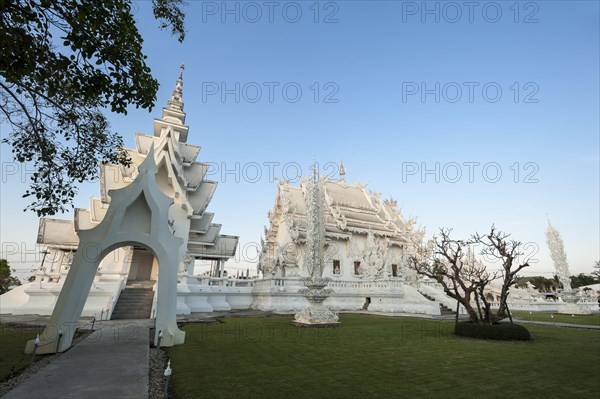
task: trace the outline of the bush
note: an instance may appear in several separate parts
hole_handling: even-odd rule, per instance
[[[504,340],[531,340],[531,336],[529,331],[521,325],[508,323],[492,324],[479,324],[468,321],[466,322],[459,322],[455,328],[455,335],[481,339]]]

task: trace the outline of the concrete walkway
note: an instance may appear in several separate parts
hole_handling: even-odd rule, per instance
[[[2,397],[8,399],[19,398],[148,398],[149,352],[149,329],[151,321],[141,320],[103,321],[101,328],[96,331],[8,393]]]
[[[539,321],[527,320],[525,319],[513,318],[514,321],[519,323],[526,324],[536,325],[549,326],[565,328],[579,329],[596,330],[600,330],[600,326],[594,325],[585,325],[570,323],[551,322]]]

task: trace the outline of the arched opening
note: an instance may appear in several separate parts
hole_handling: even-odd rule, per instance
[[[127,285],[136,284],[150,283],[152,284],[156,282],[158,275],[158,261],[152,252],[146,248],[137,246],[131,247],[131,259],[128,265],[127,276]]]
[[[148,246],[138,242],[119,242],[103,250],[92,245],[82,248],[84,257],[88,260],[91,267],[97,263],[97,271],[94,282],[90,288],[92,294],[99,283],[110,281],[121,281],[109,303],[96,304],[102,306],[102,313],[111,319],[147,319],[151,318],[153,302],[155,295],[155,290],[159,272],[159,261],[153,250]],[[88,302],[94,298],[88,295]]]
[[[365,302],[363,306],[363,310],[368,310],[368,308],[371,303],[371,297],[366,297],[365,300]]]
[[[94,282],[121,281],[111,303],[103,305],[102,313],[113,320],[122,319],[147,319],[151,318],[153,302],[155,295],[155,289],[158,276],[159,264],[158,259],[152,250],[146,246],[138,243],[133,243],[129,245],[121,245],[109,252],[104,258],[100,259],[97,276]],[[90,291],[94,292],[95,283]]]

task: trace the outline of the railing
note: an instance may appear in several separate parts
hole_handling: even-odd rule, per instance
[[[383,289],[394,288],[399,288],[403,286],[403,281],[398,279],[378,280],[369,281],[351,280],[336,280],[329,280],[327,287],[334,289],[366,289],[379,288]],[[259,288],[282,287],[300,287],[304,286],[304,280],[299,278],[266,278],[268,279],[254,280],[253,286]]]
[[[341,289],[350,288],[364,289],[381,288],[385,289],[390,288],[398,288],[402,287],[404,283],[400,280],[392,279],[387,280],[360,281],[344,280],[338,280],[330,281],[328,285],[329,288],[343,288]]]
[[[194,276],[182,276],[189,280],[195,280],[200,283],[200,285],[218,286],[225,287],[253,287],[257,281],[252,279],[239,279],[223,277]]]
[[[88,323],[81,325],[83,326],[78,326],[78,330],[79,329],[87,330],[85,329],[94,330],[95,326],[105,320],[109,320],[110,311],[110,307],[106,307],[108,308],[104,308],[99,312],[95,313],[92,317],[92,320]]]

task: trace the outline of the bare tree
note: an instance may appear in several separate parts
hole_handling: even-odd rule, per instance
[[[482,236],[477,233],[471,237],[471,242],[483,245],[481,255],[486,256],[502,263],[502,284],[499,303],[499,307],[493,321],[495,322],[508,317],[512,320],[507,303],[510,288],[516,284],[520,277],[517,275],[521,270],[529,265],[527,260],[519,265],[518,258],[524,254],[521,249],[523,244],[518,241],[509,239],[510,235],[499,230],[498,231],[493,224],[490,231],[487,235]]]
[[[441,285],[446,295],[456,300],[465,308],[472,322],[489,324],[493,322],[490,303],[485,298],[484,291],[490,282],[499,277],[496,273],[487,273],[485,266],[466,257],[465,250],[474,242],[450,239],[451,230],[442,228],[438,237],[434,237],[432,241],[432,247],[428,249],[422,249],[417,255],[409,258],[409,266],[419,274],[433,279]]]

